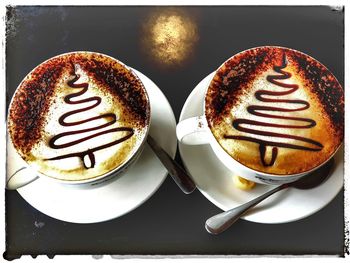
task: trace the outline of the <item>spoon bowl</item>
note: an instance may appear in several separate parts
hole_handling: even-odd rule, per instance
[[[333,158],[328,161],[328,162],[318,169],[305,176],[298,180],[292,183],[290,183],[290,186],[300,189],[310,189],[316,187],[326,181],[327,178],[329,177],[334,166],[334,158]]]

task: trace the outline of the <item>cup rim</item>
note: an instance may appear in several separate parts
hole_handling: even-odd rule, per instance
[[[14,98],[19,88],[28,75],[30,75],[36,68],[52,59],[63,56],[71,54],[94,54],[101,55],[115,61],[129,71],[141,84],[143,90],[147,101],[148,109],[149,113],[147,117],[147,121],[146,130],[142,139],[132,154],[126,158],[122,164],[109,171],[97,176],[85,179],[75,180],[70,180],[60,179],[46,174],[35,168],[30,164],[20,155],[15,147],[14,148],[16,152],[20,157],[26,164],[28,168],[33,170],[40,178],[44,178],[57,183],[61,183],[69,185],[81,185],[101,181],[106,178],[110,176],[117,175],[122,172],[125,167],[127,168],[132,163],[134,159],[143,148],[145,144],[147,137],[149,133],[151,122],[151,116],[152,112],[151,107],[149,96],[146,88],[144,84],[134,70],[123,62],[113,57],[103,53],[94,51],[85,51],[80,50],[76,51],[72,51],[59,54],[51,57],[43,61],[38,64],[26,74],[18,85],[13,94],[9,103],[6,122],[7,138],[13,144],[11,137],[8,131],[8,125],[10,110]]]
[[[299,177],[310,173],[318,169],[328,162],[337,152],[342,145],[344,138],[341,140],[339,144],[332,153],[325,161],[314,167],[305,171],[297,173],[289,174],[277,174],[262,172],[249,167],[240,162],[231,156],[221,145],[213,134],[208,124],[206,112],[206,102],[205,98],[206,98],[209,87],[217,72],[226,62],[230,60],[234,57],[240,54],[247,52],[247,51],[265,47],[272,48],[278,48],[290,50],[294,52],[303,54],[311,58],[322,65],[335,79],[340,86],[341,86],[338,80],[330,70],[320,62],[316,59],[309,55],[298,50],[286,47],[275,45],[265,45],[261,46],[258,46],[243,50],[231,56],[222,63],[220,65],[214,72],[213,70],[213,76],[209,79],[208,84],[206,88],[203,103],[203,115],[207,124],[208,129],[212,138],[211,142],[215,141],[215,142],[223,153],[231,158],[236,164],[240,165],[246,169],[257,174],[272,178],[287,178],[289,179],[295,177]]]

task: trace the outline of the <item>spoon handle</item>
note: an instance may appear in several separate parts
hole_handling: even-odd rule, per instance
[[[205,227],[208,232],[212,234],[217,234],[221,233],[231,226],[235,222],[250,209],[255,206],[262,201],[273,194],[289,186],[288,184],[284,184],[272,189],[264,194],[244,204],[216,215],[208,219],[205,224]]]
[[[193,192],[196,188],[196,186],[192,179],[190,177],[182,167],[170,157],[166,151],[160,147],[156,141],[149,135],[148,134],[147,141],[148,143],[155,153],[159,159],[167,169],[169,173],[175,182],[179,187],[185,194],[189,194]]]

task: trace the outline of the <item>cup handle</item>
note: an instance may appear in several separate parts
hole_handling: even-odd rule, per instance
[[[183,120],[177,124],[176,131],[177,137],[180,142],[184,144],[191,145],[197,145],[208,144],[209,142],[209,130],[205,116],[195,116],[197,117],[193,117]]]
[[[22,167],[12,174],[8,179],[6,185],[6,189],[11,190],[15,190],[28,184],[38,179],[38,175],[31,175],[31,173],[25,172],[27,169],[27,167]]]

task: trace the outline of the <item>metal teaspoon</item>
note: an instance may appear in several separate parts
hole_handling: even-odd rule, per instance
[[[310,189],[315,187],[321,184],[328,179],[331,170],[334,164],[334,158],[333,158],[320,168],[296,181],[295,182],[283,184],[248,202],[239,206],[211,217],[206,221],[205,226],[206,230],[210,233],[215,235],[221,233],[227,229],[241,217],[252,208],[268,197],[277,192],[283,189],[290,187],[294,187],[300,189]]]
[[[195,184],[191,178],[181,166],[169,156],[167,152],[159,146],[157,142],[149,135],[148,134],[147,141],[148,143],[152,149],[159,159],[163,164],[175,182],[185,194],[189,194],[193,192],[196,188]]]

